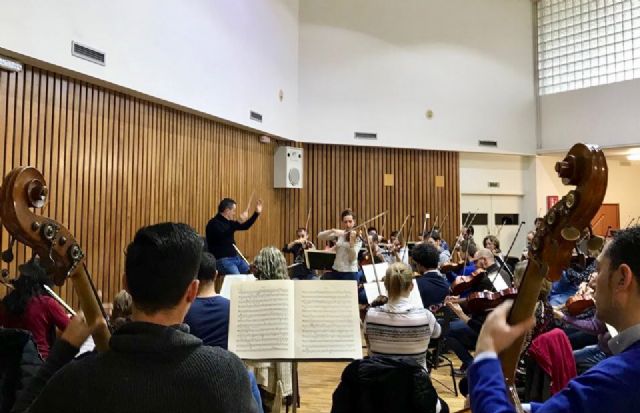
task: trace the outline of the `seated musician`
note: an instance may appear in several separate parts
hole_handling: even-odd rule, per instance
[[[496,236],[492,235],[487,235],[483,240],[483,247],[490,250],[494,255],[494,256],[498,256],[502,257],[502,252],[500,249],[500,242],[498,238]]]
[[[564,304],[567,300],[569,298],[577,293],[581,285],[587,283],[591,275],[595,270],[596,264],[595,260],[590,262],[584,267],[576,261],[573,262],[563,271],[561,279],[553,283],[553,284],[549,299],[551,304],[555,306]]]
[[[368,243],[364,244],[358,255],[358,260],[361,266],[364,265],[369,265],[375,263],[380,263],[385,262],[385,258],[382,249],[379,245],[379,235],[374,232],[368,235],[367,242]],[[371,258],[371,251],[373,254],[373,261]]]
[[[456,251],[459,251],[459,257],[462,264],[459,262],[454,262],[446,263],[441,266],[441,270],[444,274],[450,284],[453,283],[458,276],[463,276],[471,274],[476,270],[476,266],[474,257],[477,252],[476,244],[468,240],[464,240],[456,247]],[[454,254],[452,258],[456,256],[457,252],[454,251]]]
[[[226,349],[228,345],[229,316],[230,310],[230,301],[216,293],[215,288],[215,280],[217,276],[216,263],[214,256],[210,253],[206,251],[202,253],[202,257],[197,277],[199,281],[198,293],[183,322],[188,325],[190,329],[190,333],[199,338],[207,345],[220,347]]]
[[[285,253],[290,253],[294,256],[291,274],[293,279],[302,279],[307,280],[316,278],[311,270],[307,267],[305,259],[305,250],[310,249],[315,249],[314,244],[309,240],[306,228],[301,227],[296,230],[296,239],[293,241],[285,245],[282,250]]]
[[[433,230],[430,235],[427,239],[427,243],[434,245],[438,249],[439,253],[439,266],[445,263],[450,261],[451,257],[451,253],[447,250],[442,247],[442,240],[439,231]]]
[[[407,247],[403,245],[402,239],[397,235],[399,235],[398,231],[392,231],[389,238],[389,242],[383,250],[382,253],[385,261],[390,264],[397,262],[403,262],[409,266],[409,256]]]
[[[419,275],[416,280],[422,301],[425,308],[431,308],[431,306],[442,304],[449,291],[449,285],[445,278],[438,270],[438,262],[439,252],[435,246],[430,244],[417,244],[411,251],[411,257],[415,263]]]
[[[41,357],[47,359],[57,329],[61,331],[67,327],[69,320],[62,306],[47,294],[43,288],[43,284],[52,284],[46,272],[40,264],[39,259],[35,258],[18,267],[20,275],[13,283],[14,289],[0,302],[0,326],[7,328],[16,328],[31,331]]]
[[[164,223],[141,228],[126,251],[124,282],[133,299],[133,320],[113,333],[109,350],[102,354],[91,353],[67,365],[95,326],[88,327],[78,319],[74,319],[53,348],[50,357],[18,401],[22,406],[37,396],[28,412],[114,412],[173,411],[210,412],[214,405],[217,412],[258,412],[258,407],[252,395],[249,377],[241,359],[224,349],[204,345],[201,340],[188,333],[188,326],[181,324],[198,291],[197,275],[203,247],[202,241],[195,230],[185,224]]]
[[[470,353],[475,347],[478,336],[487,314],[486,312],[479,312],[468,315],[462,308],[460,303],[465,301],[457,296],[450,296],[445,299],[445,303],[456,315],[458,319],[451,322],[446,341],[447,345],[458,357],[462,362],[461,367],[455,372],[459,375],[463,375],[468,367],[473,362],[473,357]],[[493,254],[488,249],[481,249],[476,252],[474,260],[478,269],[485,271],[474,277],[481,277],[474,280],[467,293],[488,291],[495,292],[506,288],[497,289],[492,279],[497,278],[488,271],[494,268]],[[496,277],[501,281],[501,277]]]
[[[477,251],[475,256],[476,266],[485,270],[489,279],[497,292],[508,288],[512,285],[512,281],[511,277],[505,268],[505,265],[501,265],[497,262],[493,253],[488,249],[482,248]]]
[[[291,362],[251,361],[246,361],[249,370],[254,373],[259,387],[265,413],[271,412],[274,405],[280,404],[284,400],[276,400],[276,397],[281,396],[289,399],[285,403],[290,403],[293,392],[292,375]],[[271,246],[262,248],[255,257],[253,265],[254,269],[254,274],[257,278],[259,283],[262,280],[285,280],[289,279],[286,260],[281,251]],[[278,390],[279,386],[282,386],[282,395]]]
[[[370,356],[382,355],[397,357],[411,357],[427,370],[426,355],[431,337],[438,338],[441,333],[441,328],[435,317],[428,309],[415,307],[408,298],[413,287],[413,275],[410,267],[402,263],[394,263],[387,269],[384,279],[384,284],[388,294],[388,302],[382,306],[369,308],[364,321],[364,334]],[[445,402],[439,400],[435,411],[441,411],[441,403]]]
[[[608,342],[613,355],[569,382],[566,388],[555,394],[543,404],[532,403],[528,408],[534,413],[555,412],[635,412],[640,404],[640,393],[636,390],[640,379],[638,364],[640,358],[640,256],[637,252],[640,248],[640,226],[618,231],[614,238],[597,259],[597,276],[595,280],[595,299],[598,318],[614,327],[619,333]],[[508,399],[503,374],[497,354],[506,349],[533,325],[533,319],[511,326],[506,322],[511,303],[505,303],[492,312],[483,326],[476,348],[476,359],[470,367],[468,375],[470,387],[471,405],[473,413],[517,412]]]

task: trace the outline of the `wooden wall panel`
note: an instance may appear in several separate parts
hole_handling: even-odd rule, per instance
[[[431,227],[437,216],[440,222],[447,216],[443,229],[445,239],[453,239],[459,229],[459,174],[458,153],[414,150],[347,146],[335,146],[315,144],[305,144],[304,190],[288,191],[286,205],[295,210],[291,216],[298,221],[287,221],[285,234],[292,234],[297,226],[304,226],[308,207],[312,210],[310,229],[313,239],[317,243],[317,233],[324,229],[339,227],[339,213],[346,208],[352,208],[356,213],[360,222],[388,210],[388,215],[372,224],[387,235],[392,231],[399,229],[406,215],[414,215],[413,224],[409,235],[409,222],[405,231],[410,240],[415,240],[422,229],[424,214],[428,212],[432,216],[426,227]],[[395,184],[391,187],[384,187],[384,174],[393,174]],[[435,175],[444,175],[445,188],[435,188]]]
[[[273,189],[273,156],[277,143],[262,144],[255,133],[129,96],[36,68],[27,66],[22,73],[0,72],[0,170],[3,176],[16,166],[33,165],[42,171],[50,187],[50,201],[40,214],[52,217],[70,228],[87,254],[87,262],[95,282],[109,301],[120,288],[124,264],[123,251],[140,226],[171,220],[185,222],[202,232],[223,196],[233,197],[244,210],[253,189],[265,204],[264,214],[250,231],[237,234],[238,245],[249,258],[265,245],[281,246],[294,236],[296,227],[305,225],[308,209],[312,210],[310,228],[314,238],[318,231],[338,225],[339,211],[351,206],[362,219],[384,210],[391,211],[386,219],[375,224],[388,232],[399,227],[406,214],[414,214],[416,219],[411,238],[422,228],[422,214],[459,216],[458,153],[290,143],[305,150],[304,190]],[[7,267],[14,276],[17,265],[31,256],[25,246],[17,246],[15,261]],[[67,284],[60,291],[62,297],[77,307],[71,286]],[[383,187],[383,173],[394,173],[394,187]],[[449,218],[444,233],[452,238],[457,221]],[[445,175],[446,188],[435,188],[435,174]],[[0,248],[8,247],[8,233],[0,232]]]

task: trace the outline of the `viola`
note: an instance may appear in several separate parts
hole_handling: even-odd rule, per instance
[[[452,295],[458,295],[462,293],[476,285],[480,281],[482,277],[487,272],[483,269],[477,269],[469,275],[456,277],[450,288]]]
[[[467,308],[470,313],[480,313],[496,307],[502,303],[505,299],[514,299],[517,295],[519,291],[515,288],[508,288],[499,292],[490,292],[488,291],[471,293],[467,298],[466,301]]]
[[[577,294],[571,297],[566,301],[565,306],[566,310],[570,315],[575,316],[579,315],[592,308],[595,306],[595,302],[593,298],[590,294],[586,293],[587,294]]]

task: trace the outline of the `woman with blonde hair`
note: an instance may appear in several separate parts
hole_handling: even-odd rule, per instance
[[[281,412],[283,403],[289,404],[292,400],[293,389],[292,384],[292,367],[290,362],[269,362],[247,361],[245,363],[250,371],[255,374],[263,404],[263,408],[265,412]],[[282,252],[277,247],[269,246],[261,249],[255,258],[251,268],[258,281],[265,280],[288,280],[287,262]]]
[[[371,307],[367,312],[364,323],[364,333],[370,356],[381,355],[395,357],[411,357],[426,370],[426,355],[430,339],[439,337],[441,333],[441,328],[433,314],[427,309],[415,306],[409,299],[409,295],[414,287],[412,269],[404,263],[394,263],[388,267],[384,280],[384,285],[387,291],[388,303],[378,307]],[[436,407],[436,412],[448,411],[446,403],[439,398]]]
[[[266,280],[289,279],[286,259],[281,251],[275,247],[269,246],[261,249],[254,260],[254,274],[258,280]]]
[[[370,355],[380,354],[398,356],[411,356],[426,369],[426,353],[431,337],[440,337],[441,329],[434,315],[427,309],[415,307],[409,299],[410,292],[414,288],[412,271],[405,263],[394,263],[388,267],[384,280],[384,284],[388,295],[388,303],[379,307],[373,307],[369,309],[365,318],[364,332]]]

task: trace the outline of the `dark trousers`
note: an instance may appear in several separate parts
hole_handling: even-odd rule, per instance
[[[446,342],[449,349],[453,351],[462,362],[462,368],[465,369],[473,362],[473,357],[469,351],[475,348],[478,336],[478,334],[465,323],[461,320],[455,320],[450,323],[449,331],[446,338]]]

